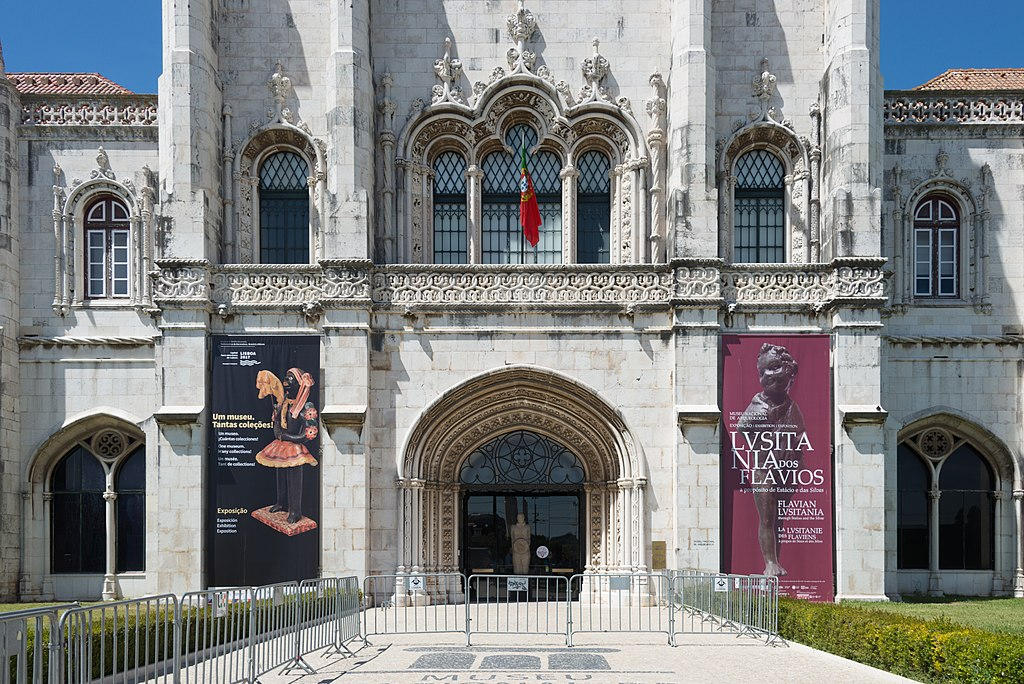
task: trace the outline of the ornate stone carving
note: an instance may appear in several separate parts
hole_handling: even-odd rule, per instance
[[[883,106],[884,125],[950,125],[973,124],[1024,124],[1024,96],[1018,93],[973,93],[931,94],[918,91],[893,91],[886,94]]]
[[[512,73],[529,73],[532,69],[537,56],[532,52],[525,49],[525,45],[529,42],[538,25],[532,11],[525,9],[524,0],[519,0],[517,11],[507,18],[507,26],[508,36],[515,46],[507,51],[508,62]]]
[[[105,460],[114,460],[123,454],[127,446],[127,440],[123,434],[116,430],[106,429],[94,435],[90,443],[90,448],[97,456]]]
[[[953,447],[954,441],[951,435],[944,430],[937,428],[932,428],[922,433],[917,440],[920,451],[925,455],[931,458],[939,459],[945,456]]]
[[[766,58],[761,61],[760,74],[753,79],[752,86],[752,94],[759,104],[760,114],[751,114],[750,119],[754,121],[773,121],[780,123],[788,128],[792,127],[790,121],[783,119],[781,114],[771,104],[776,92],[777,77],[769,71],[769,62]]]
[[[462,75],[463,66],[461,60],[451,57],[452,39],[446,36],[444,52],[442,58],[435,61],[434,66],[435,73],[442,83],[433,87],[432,105],[447,102],[453,102],[459,104],[465,104],[461,89],[457,84]]]
[[[595,36],[592,41],[593,49],[593,56],[583,59],[581,68],[585,82],[576,103],[581,104],[598,100],[610,101],[607,91],[601,84],[609,70],[609,61],[599,53],[599,39]]]
[[[158,261],[156,270],[151,274],[154,302],[158,304],[181,304],[188,303],[205,305],[210,299],[208,268],[205,261]]]
[[[290,95],[292,91],[292,84],[290,79],[284,73],[284,68],[282,63],[278,61],[275,66],[275,70],[269,79],[267,83],[275,109],[272,121],[278,123],[286,121],[292,122],[291,112],[286,106],[287,99]]]
[[[309,318],[318,318],[323,307],[350,305],[355,302],[369,300],[368,273],[362,268],[302,266],[262,268],[255,266],[224,266],[213,270],[212,277],[212,302],[216,305],[226,305],[234,309],[265,309],[298,308]]]
[[[21,95],[21,124],[35,126],[96,126],[155,127],[157,123],[157,96],[145,95],[98,95],[85,97],[77,96],[72,99],[65,95]]]

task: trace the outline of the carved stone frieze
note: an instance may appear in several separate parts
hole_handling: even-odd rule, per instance
[[[155,127],[157,123],[157,99],[155,95],[99,95],[84,97],[76,96],[72,99],[67,96],[39,95],[21,95],[21,124],[35,126],[102,126]]]
[[[657,309],[678,305],[754,309],[818,310],[838,305],[883,306],[886,297],[884,259],[847,259],[801,267],[792,265],[723,266],[718,260],[676,263],[670,266],[600,266],[578,265],[536,266],[442,266],[426,267],[399,265],[375,267],[360,262],[304,266],[238,265],[211,267],[204,262],[159,262],[152,275],[154,299],[157,305],[204,305],[225,312],[236,310],[299,310],[312,316],[329,307],[372,306],[379,309],[456,311],[525,309],[532,310],[632,310],[638,307]]]

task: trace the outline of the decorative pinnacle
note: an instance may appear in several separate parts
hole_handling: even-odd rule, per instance
[[[443,102],[453,102],[462,104],[463,100],[461,90],[457,83],[463,71],[461,60],[451,57],[452,39],[446,36],[443,57],[435,61],[434,67],[437,77],[442,81],[442,85],[434,85],[432,103],[437,104]]]
[[[516,13],[508,17],[507,22],[508,33],[511,40],[522,51],[523,45],[529,41],[537,26],[537,23],[533,13],[526,9],[524,0],[519,0]]]
[[[275,71],[267,82],[267,86],[271,93],[276,109],[276,120],[279,121],[282,119],[286,101],[291,91],[292,84],[290,78],[284,75],[283,65],[279,60],[275,66]]]
[[[595,93],[600,83],[607,75],[609,68],[609,61],[599,53],[599,39],[595,36],[592,41],[593,49],[593,55],[583,60],[581,68],[584,76],[590,83]]]

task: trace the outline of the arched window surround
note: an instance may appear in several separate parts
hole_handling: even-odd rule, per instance
[[[468,247],[470,264],[482,263],[481,240],[482,160],[495,149],[509,150],[502,137],[516,123],[529,123],[538,133],[538,145],[531,152],[542,149],[556,153],[562,162],[562,264],[574,263],[576,251],[576,159],[588,149],[598,148],[608,155],[612,172],[611,195],[611,263],[637,263],[651,260],[651,247],[647,191],[649,168],[646,143],[633,115],[608,102],[595,102],[564,109],[550,84],[534,76],[507,77],[508,85],[487,90],[474,107],[448,103],[434,106],[413,117],[398,140],[396,243],[395,260],[402,263],[432,263],[431,237],[434,159],[444,150],[459,149],[466,157],[467,169]]]
[[[897,570],[902,575],[927,577],[927,585],[912,583],[913,591],[924,591],[937,596],[945,592],[964,593],[957,583],[965,577],[991,575],[991,595],[1004,594],[1017,584],[1024,590],[1024,540],[1022,536],[1022,487],[1021,465],[1000,439],[960,412],[950,408],[939,407],[939,411],[923,411],[909,417],[905,426],[896,434],[896,444],[907,444],[931,431],[950,436],[951,444],[932,447],[931,457],[915,443],[912,451],[925,465],[931,477],[929,491],[929,567],[925,570]],[[986,464],[992,477],[994,556],[992,570],[953,570],[940,568],[937,540],[941,467],[939,463],[964,443],[970,444]],[[887,525],[895,532],[897,523],[895,506],[889,505],[887,513]],[[892,493],[896,494],[895,468],[889,472],[893,478]],[[890,568],[897,571],[894,545]]]
[[[736,174],[737,161],[743,154],[757,150],[765,150],[773,154],[782,162],[784,169],[784,223],[785,263],[815,263],[821,259],[821,245],[818,223],[820,215],[820,205],[816,184],[812,182],[812,167],[816,167],[821,153],[805,139],[798,138],[790,127],[768,120],[741,126],[721,148],[718,177],[719,197],[719,256],[728,263],[733,263],[734,241]]]
[[[25,558],[20,590],[23,597],[33,597],[42,600],[61,596],[61,585],[66,596],[69,587],[82,585],[75,577],[52,572],[51,539],[53,495],[51,486],[54,471],[66,455],[77,446],[83,446],[97,458],[104,470],[104,500],[106,533],[105,570],[99,576],[84,575],[85,580],[95,576],[96,585],[88,581],[89,593],[73,596],[77,598],[99,597],[92,593],[102,577],[101,597],[105,600],[117,599],[122,595],[121,583],[128,581],[137,590],[146,579],[146,571],[117,572],[116,526],[117,506],[117,477],[120,466],[141,446],[146,467],[146,499],[152,489],[147,485],[153,478],[145,433],[139,427],[136,418],[112,407],[72,417],[39,446],[28,463],[24,474],[28,487],[28,495],[24,500],[25,535],[29,543],[38,545],[40,553]],[[120,437],[120,448],[114,452],[109,444],[101,445],[96,441],[103,433],[114,433]],[[151,528],[153,511],[147,505],[145,530]],[[143,553],[146,559],[151,540],[145,539]]]
[[[107,155],[101,152],[98,158],[102,160],[99,168],[93,172],[93,178],[82,182],[75,181],[69,189],[60,184],[63,173],[58,166],[55,170],[53,219],[54,257],[54,290],[53,309],[56,314],[64,316],[73,308],[97,307],[134,308],[151,306],[152,288],[148,273],[152,268],[153,256],[155,191],[150,187],[151,173],[145,168],[142,173],[143,184],[139,189],[130,179],[118,180],[110,169]],[[105,197],[115,199],[128,209],[129,249],[129,295],[125,297],[87,297],[86,250],[85,222],[87,210],[97,201]]]
[[[322,217],[324,213],[323,204],[326,186],[326,167],[323,144],[300,127],[286,123],[274,123],[261,128],[242,145],[235,158],[233,180],[229,185],[231,192],[226,199],[224,238],[222,248],[222,257],[225,263],[260,263],[259,236],[260,232],[259,179],[260,169],[267,158],[278,152],[291,152],[296,154],[306,163],[309,176],[307,180],[309,191],[309,247],[310,263],[317,263],[323,256]]]
[[[900,268],[895,269],[897,280],[894,284],[894,299],[898,303],[912,304],[916,306],[962,306],[967,305],[984,306],[985,299],[984,286],[985,261],[984,256],[984,223],[987,216],[983,217],[970,190],[960,183],[951,179],[931,179],[914,188],[897,216],[897,224],[900,229],[896,237]],[[932,296],[918,296],[915,292],[915,256],[914,249],[916,212],[922,203],[933,198],[945,200],[951,204],[957,213],[958,220],[957,251],[957,295],[944,297]]]

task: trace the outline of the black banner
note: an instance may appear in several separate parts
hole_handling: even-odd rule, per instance
[[[320,338],[313,336],[212,336],[212,347],[208,449],[207,542],[207,586],[257,585],[315,577],[319,574],[320,529],[320,477],[319,378]]]

